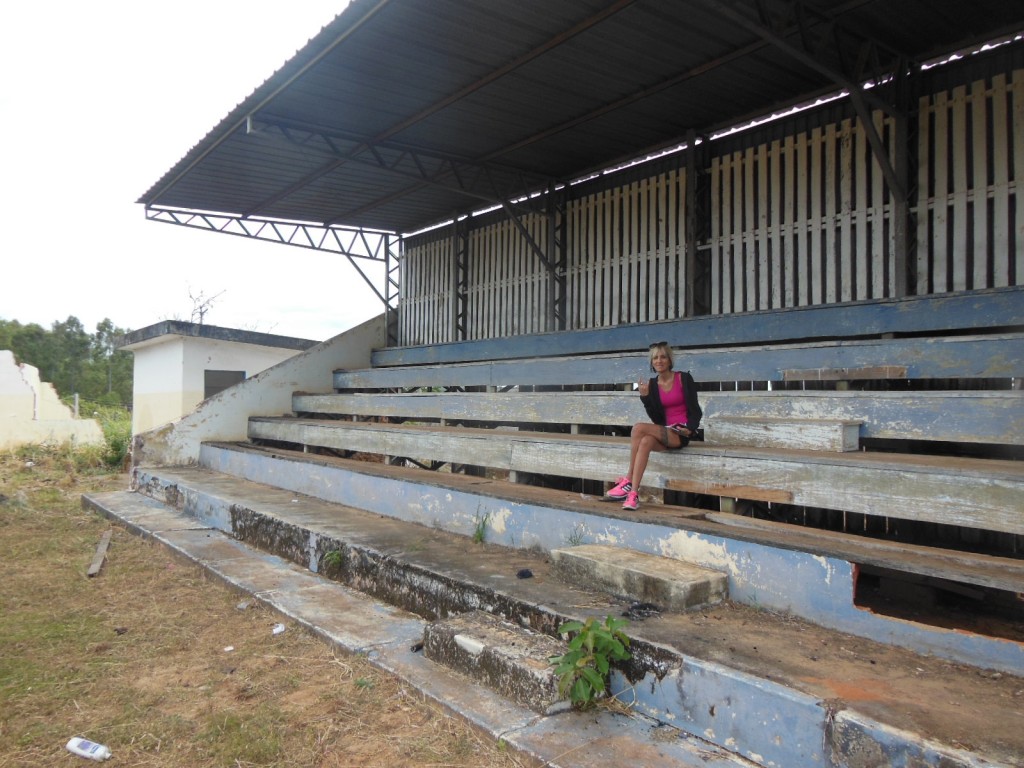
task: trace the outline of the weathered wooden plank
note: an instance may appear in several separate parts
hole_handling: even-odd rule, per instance
[[[812,304],[810,296],[810,241],[813,237],[809,222],[811,215],[808,209],[808,198],[810,185],[809,174],[809,150],[807,132],[801,132],[796,139],[797,163],[797,175],[796,208],[793,221],[795,238],[797,243],[795,276],[796,284],[796,294],[794,306],[806,306]]]
[[[937,339],[905,338],[725,349],[685,350],[677,351],[677,368],[690,370],[697,381],[781,381],[785,370],[850,369],[891,366],[905,366],[908,378],[1007,378],[1024,376],[1024,334],[1006,334],[995,336],[960,336]],[[334,388],[339,389],[538,384],[543,385],[612,384],[636,381],[639,373],[648,371],[646,345],[643,352],[561,358],[542,357],[430,367],[414,366],[334,372]],[[674,341],[674,337],[649,335],[646,339]],[[543,353],[543,342],[538,340],[536,354]]]
[[[1010,164],[1007,159],[1012,157],[1007,129],[1008,109],[1007,101],[1009,95],[1005,74],[996,74],[993,79],[991,102],[992,106],[992,142],[995,161],[991,163],[993,176],[992,237],[993,278],[990,284],[994,287],[1009,285],[1010,280],[1009,266],[1010,254],[1010,216],[1009,172]]]
[[[870,158],[868,165],[871,171],[872,187],[871,200],[871,246],[869,252],[864,255],[865,260],[870,262],[871,278],[870,284],[865,281],[864,291],[858,298],[881,298],[895,295],[895,270],[892,257],[895,250],[890,245],[892,237],[887,239],[885,234],[888,229],[885,225],[886,210],[885,205],[885,179],[879,163],[870,148],[865,146],[862,157]],[[877,110],[874,114],[876,130],[883,136],[888,125],[883,114]]]
[[[917,224],[916,241],[918,245],[916,260],[916,294],[925,295],[931,292],[932,255],[934,244],[929,236],[929,223],[934,217],[931,181],[931,165],[929,161],[929,154],[934,138],[930,118],[933,112],[930,97],[922,96],[918,101],[918,135],[917,162],[918,166],[917,183]],[[878,171],[877,163],[872,163],[872,177],[877,179]],[[879,198],[873,198],[880,204]]]
[[[786,369],[782,371],[782,380],[787,381],[837,381],[890,379],[903,380],[908,379],[908,371],[906,366],[868,366],[860,368],[825,368],[803,369]]]
[[[757,189],[754,184],[754,174],[757,169],[757,163],[754,147],[750,145],[743,154],[743,173],[740,185],[743,195],[741,214],[738,221],[741,242],[739,262],[745,284],[742,293],[742,300],[736,310],[745,312],[754,309],[764,309],[758,294],[759,285],[758,274],[761,267],[758,261],[758,243],[757,239],[758,221],[756,216],[757,204]]]
[[[712,522],[767,534],[774,540],[810,552],[825,552],[860,565],[869,565],[1014,592],[1024,591],[1024,561],[967,552],[937,548],[871,538],[847,533],[818,529],[810,530],[801,526],[719,512],[708,512],[705,517]]]
[[[766,197],[769,207],[766,224],[768,230],[766,246],[770,255],[771,273],[770,271],[771,295],[770,308],[777,309],[784,306],[784,262],[782,244],[782,201],[780,184],[783,177],[783,160],[780,141],[776,140],[772,142],[768,156],[768,162],[766,186]]]
[[[1013,113],[1013,142],[1014,178],[1017,182],[1014,207],[1015,217],[1013,260],[1018,281],[1024,273],[1024,196],[1020,189],[1021,180],[1024,179],[1024,74],[1018,69],[1013,75],[1012,91]]]
[[[853,330],[858,336],[897,333],[925,334],[952,330],[965,331],[1024,325],[1024,285],[971,293],[878,300],[838,305],[699,317],[638,325],[517,337],[375,350],[372,359],[373,367],[494,360],[551,355],[570,355],[646,349],[651,340],[668,339],[680,347],[706,347],[735,344],[738,338],[750,344],[784,342],[793,339],[847,338]]]
[[[855,291],[855,275],[852,233],[853,223],[852,217],[854,186],[854,162],[853,131],[851,121],[845,119],[840,125],[837,135],[838,143],[838,198],[836,202],[836,218],[838,222],[838,234],[836,248],[837,282],[836,293],[840,301],[848,302],[857,298]]]
[[[93,577],[98,575],[103,565],[112,535],[112,531],[108,529],[103,533],[99,542],[93,559],[87,571],[87,577]]]
[[[763,449],[720,448],[692,445],[685,450],[651,455],[644,485],[663,489],[669,481],[704,483],[707,488],[749,486],[757,490],[792,493],[792,504],[1019,534],[1024,533],[1024,518],[1019,514],[1024,494],[1024,462],[870,453],[833,453]],[[295,419],[252,418],[249,422],[249,437],[357,451],[484,466],[512,471],[552,474],[552,468],[562,467],[568,476],[604,480],[612,479],[628,462],[629,441],[625,438],[433,427],[404,426]]]
[[[954,221],[952,263],[953,277],[952,290],[960,291],[968,289],[967,267],[968,197],[970,191],[967,166],[968,146],[967,118],[968,108],[966,86],[956,86],[952,93],[952,140],[954,144],[952,204]]]
[[[990,128],[988,118],[988,95],[985,81],[979,80],[972,83],[970,104],[973,175],[971,182],[973,192],[972,217],[973,242],[971,247],[973,267],[970,283],[972,288],[987,288],[993,285],[989,269],[989,253],[988,230],[989,211],[988,206],[989,145],[988,140]]]
[[[860,422],[829,419],[730,417],[717,416],[704,422],[705,442],[709,445],[736,445],[758,447],[777,447],[802,450],[816,450],[840,452],[859,450]]]
[[[935,95],[933,110],[934,117],[933,148],[931,155],[934,160],[933,166],[934,185],[932,193],[932,236],[929,247],[925,244],[925,250],[931,252],[930,273],[932,277],[931,284],[926,288],[926,292],[944,292],[951,289],[949,261],[948,226],[950,203],[950,192],[949,185],[950,169],[947,161],[950,139],[948,94],[944,91]],[[924,244],[930,243],[925,239]]]
[[[822,225],[825,232],[823,275],[824,287],[822,297],[825,303],[832,304],[840,300],[839,287],[841,270],[839,244],[833,233],[838,213],[838,202],[836,196],[836,182],[841,183],[842,172],[837,159],[837,127],[833,122],[825,126],[825,135],[823,143],[824,159],[822,180],[824,213]]]
[[[856,247],[853,257],[855,268],[852,283],[852,298],[857,301],[874,296],[869,280],[869,268],[874,256],[874,252],[869,225],[869,215],[872,211],[868,201],[868,182],[871,175],[873,156],[868,150],[866,133],[858,123],[852,131],[852,151],[857,163],[851,193],[853,197],[852,226]],[[878,112],[874,111],[872,117],[877,130]]]
[[[811,160],[808,166],[810,193],[810,203],[808,227],[809,239],[809,268],[807,276],[807,291],[803,304],[823,304],[825,279],[823,222],[825,201],[824,193],[827,182],[824,176],[823,143],[822,127],[816,126],[811,131],[809,146]]]
[[[881,439],[931,440],[1012,445],[1024,444],[1024,392],[1005,391],[859,392],[799,392],[793,391],[700,393],[706,420],[714,419],[720,414],[732,417],[779,418],[832,418],[862,422],[862,437]]]
[[[684,479],[669,479],[665,481],[665,488],[670,490],[730,498],[776,503],[792,503],[793,499],[792,493],[783,489],[768,489],[746,485],[731,485],[724,483],[713,483],[688,478]]]
[[[832,419],[861,422],[863,438],[933,440],[1014,445],[1024,444],[1024,391],[922,391],[918,392],[786,391],[702,392],[700,398],[706,422],[719,418]],[[635,392],[614,392],[408,393],[294,395],[292,408],[298,413],[339,414],[410,419],[520,423],[583,424],[625,427],[647,418]]]
[[[787,308],[796,306],[796,255],[794,222],[794,205],[796,177],[794,140],[791,135],[784,138],[784,207],[782,219],[784,229],[783,235],[783,277],[785,286],[782,306]]]

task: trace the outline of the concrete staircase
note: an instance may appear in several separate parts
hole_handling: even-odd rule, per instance
[[[739,583],[736,564],[747,557],[755,568],[786,568],[798,562],[756,547],[716,560],[715,541],[702,536],[689,511],[668,506],[640,520],[619,515],[617,506],[578,494],[461,476],[232,444],[207,443],[196,467],[136,468],[131,491],[86,497],[84,504],[172,548],[349,651],[362,653],[526,755],[548,765],[974,766],[1024,764],[1024,680],[1016,674],[1020,641],[984,639],[978,646],[989,663],[982,667],[890,645],[880,632],[874,640],[728,600],[728,583]],[[556,629],[567,620],[629,615],[632,659],[613,671],[612,694],[631,707],[631,718],[605,710],[579,714],[557,700],[549,659],[566,648]],[[675,542],[671,551],[644,551],[644,539]],[[823,586],[810,580],[805,589],[816,600]],[[941,651],[940,631],[924,632]],[[792,580],[807,579],[806,571],[794,566]],[[891,621],[913,634],[911,623]]]

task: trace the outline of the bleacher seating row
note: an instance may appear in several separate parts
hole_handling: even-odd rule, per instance
[[[691,370],[702,392],[704,438],[682,451],[653,455],[643,482],[648,492],[668,491],[667,500],[698,507],[702,512],[748,512],[752,505],[780,512],[779,521],[811,520],[823,528],[836,515],[845,522],[832,530],[864,532],[881,539],[898,528],[907,546],[934,544],[1017,559],[1024,539],[1024,393],[1018,387],[1024,371],[1024,290],[1002,289],[988,292],[758,313],[519,338],[375,351],[372,368],[334,372],[332,394],[295,393],[290,417],[251,417],[248,437],[258,443],[340,455],[370,454],[394,464],[498,474],[530,483],[556,482],[597,495],[628,465],[628,427],[646,417],[631,384],[647,374],[647,344],[665,339],[677,349],[677,367]],[[969,575],[951,565],[950,580],[971,580]],[[934,529],[960,532],[928,540]]]
[[[334,394],[295,394],[293,408],[304,419],[257,418],[251,422],[250,437],[438,462],[608,481],[620,469],[623,440],[601,440],[646,417],[630,383],[648,375],[645,349],[649,339],[666,337],[677,349],[677,367],[689,369],[701,386],[706,441],[681,454],[664,455],[647,479],[652,488],[707,481],[708,486],[721,486],[723,474],[733,479],[727,486],[764,487],[774,499],[783,491],[792,502],[898,517],[916,513],[894,497],[881,509],[876,501],[845,500],[835,483],[815,492],[792,473],[755,482],[766,462],[776,470],[814,466],[808,486],[820,485],[828,472],[849,479],[853,496],[889,495],[887,472],[911,473],[960,486],[974,509],[961,509],[935,486],[921,489],[921,501],[933,521],[1021,533],[1015,510],[998,511],[1007,501],[1016,501],[1014,480],[1020,465],[1011,458],[1022,443],[1024,394],[1013,386],[1024,374],[1024,342],[1021,291],[990,291],[992,300],[981,303],[976,295],[914,300],[886,316],[887,302],[812,309],[814,319],[793,311],[724,318],[738,338],[755,340],[745,346],[707,347],[703,342],[717,334],[716,318],[534,338],[531,352],[514,358],[518,341],[467,342],[440,347],[378,350],[371,369],[334,372]],[[907,451],[907,443],[953,446],[946,458],[934,459],[935,449]],[[772,326],[775,343],[764,344],[756,329]],[[853,330],[836,338],[838,325],[827,318]]]

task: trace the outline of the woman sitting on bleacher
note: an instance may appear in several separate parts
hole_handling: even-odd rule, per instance
[[[639,506],[638,491],[651,452],[679,449],[687,445],[699,426],[702,411],[698,401],[695,383],[689,371],[679,372],[673,371],[673,353],[667,342],[661,341],[650,345],[650,366],[657,376],[638,382],[639,395],[652,423],[641,422],[634,425],[631,431],[630,461],[627,475],[619,478],[605,496],[612,500],[622,500],[624,509],[636,510]]]

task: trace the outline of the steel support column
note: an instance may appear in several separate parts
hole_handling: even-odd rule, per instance
[[[450,332],[450,341],[456,341],[468,339],[468,300],[469,278],[469,220],[465,218],[455,218],[452,223],[451,252],[451,278],[449,310]]]
[[[711,309],[710,294],[710,248],[711,192],[707,167],[707,141],[699,138],[692,129],[687,135],[686,164],[686,198],[684,279],[685,277],[683,317],[691,317],[709,314]]]
[[[552,184],[547,193],[548,243],[549,280],[548,285],[548,331],[568,330],[567,309],[566,265],[567,259],[567,237],[568,233],[566,209],[567,188],[556,189]]]
[[[399,342],[399,304],[401,284],[401,273],[402,257],[404,253],[404,238],[396,235],[387,235],[385,251],[385,272],[386,276],[385,293],[385,310],[386,346],[397,346]]]

